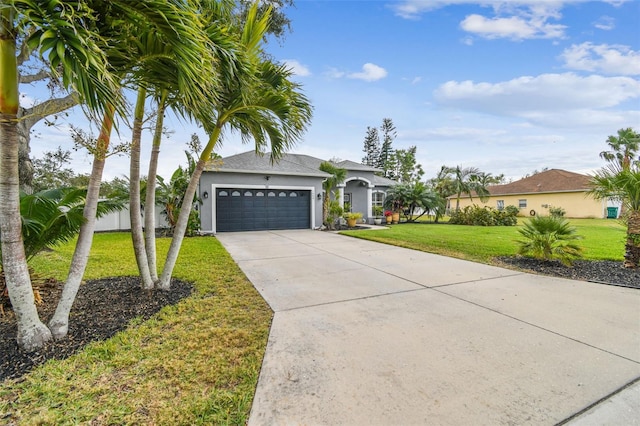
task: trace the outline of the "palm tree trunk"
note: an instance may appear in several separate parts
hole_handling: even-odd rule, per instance
[[[132,136],[130,167],[130,176],[129,180],[130,186],[130,200],[129,207],[131,227],[131,236],[136,260],[141,280],[141,285],[143,289],[148,290],[153,289],[154,283],[150,274],[149,265],[146,254],[144,236],[142,227],[141,208],[140,185],[140,160],[142,124],[144,112],[144,106],[146,98],[146,89],[141,85],[138,90],[138,95],[135,109]]]
[[[200,156],[186,191],[184,195],[182,204],[176,224],[164,267],[158,283],[158,289],[167,290],[170,288],[170,281],[188,224],[189,217],[192,209],[193,201],[198,185],[200,177],[218,139],[222,128],[220,125],[216,125],[210,136],[209,141]]]
[[[67,335],[68,329],[69,314],[76,296],[88,262],[95,227],[97,206],[99,198],[99,191],[112,129],[115,109],[111,104],[105,113],[100,134],[97,143],[91,174],[89,181],[83,214],[85,221],[81,227],[68,274],[59,303],[53,316],[49,323],[49,327],[55,339],[60,339]]]
[[[145,246],[149,268],[152,280],[158,282],[155,230],[156,225],[155,220],[155,206],[156,202],[155,193],[158,161],[160,150],[166,101],[168,92],[164,89],[158,106],[157,117],[153,140],[147,180],[147,188],[145,202]]]
[[[629,214],[628,222],[626,247],[624,267],[628,268],[636,268],[640,266],[640,211],[636,210],[631,210]]]
[[[19,104],[15,33],[13,26],[14,17],[11,8],[6,7],[1,10],[0,21],[0,195],[0,236],[2,252],[2,264],[7,288],[17,322],[17,341],[20,347],[27,351],[32,351],[41,347],[51,338],[51,334],[45,325],[40,321],[35,304],[24,248],[21,231],[21,218],[20,214],[18,157],[19,147],[17,127],[17,115]]]

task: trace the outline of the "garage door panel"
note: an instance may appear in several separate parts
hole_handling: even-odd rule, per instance
[[[221,188],[216,191],[216,210],[217,232],[232,231],[295,229],[305,229],[310,227],[310,191],[286,190],[243,189],[231,188]]]

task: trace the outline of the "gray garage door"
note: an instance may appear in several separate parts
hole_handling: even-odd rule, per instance
[[[233,231],[292,229],[310,229],[310,191],[288,190],[277,190],[226,188],[219,188],[216,192],[216,216],[218,232]]]

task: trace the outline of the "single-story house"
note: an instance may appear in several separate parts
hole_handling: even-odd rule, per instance
[[[199,184],[199,194],[203,203],[200,207],[201,229],[204,233],[236,231],[291,229],[316,229],[322,227],[323,182],[330,175],[320,170],[320,165],[324,160],[301,154],[284,154],[281,159],[272,163],[270,154],[261,155],[250,151],[211,162],[202,174]],[[347,169],[347,178],[338,187],[340,202],[354,212],[361,212],[365,221],[373,223],[372,206],[383,205],[387,189],[397,182],[377,175],[378,169],[346,160],[335,163],[336,167]]]
[[[620,206],[610,201],[598,201],[588,194],[590,176],[559,169],[551,169],[508,184],[489,186],[490,197],[486,205],[500,210],[510,205],[519,207],[521,216],[548,215],[550,207],[560,207],[564,209],[567,217],[578,218],[602,218],[607,217],[607,207]],[[467,195],[460,199],[460,208],[480,202],[475,193],[472,204]],[[455,206],[455,196],[450,198],[451,206]]]

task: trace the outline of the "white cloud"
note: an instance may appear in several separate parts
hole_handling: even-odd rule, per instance
[[[310,76],[311,72],[309,68],[298,61],[294,59],[284,59],[282,62],[289,68],[290,68],[295,75],[301,77]]]
[[[323,74],[329,78],[334,79],[336,79],[344,77],[346,73],[339,70],[335,68],[332,67],[327,69]]]
[[[611,110],[628,101],[640,99],[640,82],[630,77],[605,77],[595,75],[584,77],[571,73],[563,74],[545,74],[534,77],[527,76],[497,83],[465,81],[449,81],[437,88],[434,94],[436,101],[445,106],[500,116],[518,117],[536,124],[541,124],[553,127],[569,127],[577,125],[594,125],[598,123],[621,121],[634,118],[639,111],[615,111]]]
[[[474,14],[466,17],[460,24],[461,28],[466,31],[488,39],[507,38],[517,40],[536,38],[554,38],[563,37],[565,26],[557,24],[548,24],[544,20],[534,19],[527,20],[517,16],[513,16],[508,18],[486,18],[480,15]]]
[[[414,78],[413,78],[411,82],[412,86],[413,85],[420,83],[422,81],[422,77],[418,76]]]
[[[362,68],[362,72],[351,73],[347,75],[348,78],[364,80],[369,82],[376,81],[382,79],[386,77],[388,73],[385,69],[379,66],[372,63],[365,63]]]
[[[24,93],[20,93],[19,98],[19,102],[21,107],[25,108],[29,108],[33,107],[35,103],[35,99],[32,97]]]
[[[573,46],[564,50],[560,57],[565,61],[564,68],[586,71],[596,71],[609,74],[626,75],[640,75],[640,52],[633,50],[627,46],[602,44],[597,45],[588,42]]]
[[[608,31],[613,30],[615,27],[615,21],[612,17],[606,16],[601,16],[597,21],[593,23],[594,27],[601,30]]]

